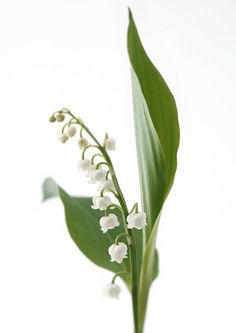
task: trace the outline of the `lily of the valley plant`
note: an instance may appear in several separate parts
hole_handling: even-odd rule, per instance
[[[64,204],[67,227],[72,238],[83,253],[94,263],[114,273],[110,282],[104,288],[104,293],[111,298],[119,298],[121,287],[116,283],[118,276],[126,284],[132,297],[134,324],[134,333],[143,333],[148,297],[151,284],[158,274],[158,258],[156,248],[156,236],[163,205],[173,183],[177,164],[176,157],[179,141],[179,130],[176,105],[173,96],[161,75],[149,59],[141,43],[131,12],[129,12],[128,45],[128,51],[131,67],[134,114],[138,163],[140,176],[141,204],[134,202],[132,207],[128,207],[120,185],[109,152],[116,150],[116,140],[106,132],[101,143],[86,124],[69,109],[64,108],[53,113],[50,118],[50,122],[61,123],[59,138],[60,143],[66,144],[75,139],[81,152],[81,158],[78,163],[78,168],[94,187],[94,197],[71,197],[50,178],[46,179],[43,186],[44,194],[44,200],[58,195]]]

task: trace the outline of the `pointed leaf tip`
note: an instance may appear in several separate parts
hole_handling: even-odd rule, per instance
[[[133,17],[132,12],[129,6],[128,9],[129,21],[133,20]]]
[[[59,196],[58,187],[57,183],[55,182],[53,178],[49,177],[45,179],[42,185],[42,197],[41,201],[43,202],[49,199],[54,198]]]

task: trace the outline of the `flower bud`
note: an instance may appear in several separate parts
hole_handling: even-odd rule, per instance
[[[53,123],[54,121],[55,123],[56,119],[54,115],[53,115],[49,118],[49,122]]]
[[[85,172],[87,171],[88,173],[90,169],[91,169],[92,165],[91,161],[87,159],[83,159],[78,162],[78,167],[80,171]]]
[[[117,284],[113,283],[110,283],[106,285],[103,288],[103,295],[107,297],[109,297],[115,299],[119,299],[119,294],[120,296],[121,289]]]
[[[61,143],[65,143],[69,138],[65,133],[60,133],[58,137],[58,139]]]
[[[64,114],[60,113],[59,113],[55,115],[55,118],[57,122],[63,122],[65,118]]]
[[[139,230],[143,228],[147,225],[146,220],[146,214],[143,212],[139,212],[137,213],[133,212],[127,216],[127,221],[128,223],[127,228],[130,229],[134,228]]]
[[[66,133],[69,137],[73,137],[76,133],[76,127],[72,126],[68,126],[70,127],[67,127]]]
[[[90,207],[93,209],[98,209],[102,211],[107,209],[108,206],[111,205],[112,201],[111,203],[111,198],[107,196],[99,197],[101,196],[95,196],[94,198],[93,196],[92,202],[93,200],[93,205]]]
[[[106,138],[105,141],[105,148],[110,151],[115,150],[116,146],[116,140],[113,138]]]
[[[78,144],[81,150],[87,147],[88,145],[88,140],[86,138],[82,137],[78,140]]]
[[[110,214],[107,216],[105,216],[100,219],[100,223],[101,229],[102,230],[104,234],[105,233],[109,230],[114,229],[114,228],[119,226],[120,225],[117,217],[115,214]]]
[[[123,259],[127,258],[128,253],[128,249],[126,244],[121,242],[117,243],[119,244],[113,244],[109,247],[108,252],[111,257],[111,262],[116,262],[120,264],[122,263]]]

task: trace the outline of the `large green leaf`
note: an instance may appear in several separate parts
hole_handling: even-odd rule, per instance
[[[128,50],[131,66],[132,83],[136,140],[139,170],[141,193],[143,208],[147,214],[148,220],[148,224],[146,230],[143,260],[141,271],[139,294],[139,313],[141,326],[143,327],[149,289],[152,282],[155,276],[155,264],[156,260],[155,247],[157,231],[161,212],[164,202],[172,186],[175,174],[177,164],[177,160],[176,156],[179,143],[179,129],[177,111],[175,101],[173,96],[162,76],[152,63],[146,53],[143,47],[131,12],[129,11],[128,45]]]
[[[149,219],[149,233],[158,216],[164,201],[171,187],[173,182],[177,164],[176,156],[179,143],[179,129],[176,104],[173,96],[162,76],[152,63],[146,53],[143,47],[134,21],[131,12],[129,12],[128,45],[128,51],[130,60],[132,67],[132,77],[134,108],[134,114],[136,133],[136,140],[138,152],[138,159],[140,174],[141,192],[144,206],[147,211]]]
[[[114,241],[117,235],[123,231],[122,225],[118,227],[103,234],[100,228],[99,220],[104,214],[98,210],[94,210],[91,208],[92,198],[86,197],[72,197],[65,192],[62,188],[58,186],[52,178],[48,178],[44,181],[43,188],[43,197],[45,200],[53,197],[59,196],[64,206],[67,227],[70,235],[79,248],[92,262],[101,267],[109,270],[115,273],[123,270],[124,271],[129,272],[129,259],[124,260],[121,265],[110,261],[110,258],[108,252],[108,248]],[[129,284],[129,278],[125,275],[121,277]],[[115,214],[119,215],[119,219],[122,224],[121,218],[117,210]]]

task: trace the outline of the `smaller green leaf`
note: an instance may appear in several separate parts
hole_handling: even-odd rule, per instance
[[[72,197],[56,184],[54,180],[48,177],[43,184],[43,194],[44,200],[57,196],[59,196],[64,206],[66,222],[69,233],[75,243],[87,258],[100,267],[107,269],[115,273],[122,271],[129,272],[129,260],[127,259],[122,262],[122,264],[115,263],[110,261],[110,257],[108,251],[109,246],[115,242],[116,236],[124,231],[122,223],[122,219],[120,213],[115,210],[115,213],[118,217],[120,222],[120,226],[112,230],[110,230],[104,234],[100,228],[99,221],[102,216],[104,216],[104,212],[98,210],[94,210],[91,208],[92,198],[88,197]],[[129,285],[129,278],[127,274],[120,277]]]

